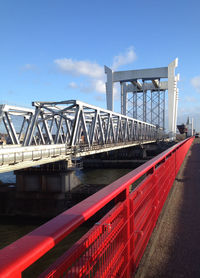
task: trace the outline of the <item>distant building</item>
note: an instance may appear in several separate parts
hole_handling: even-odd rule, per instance
[[[0,144],[3,145],[7,143],[7,136],[4,134],[0,133]]]

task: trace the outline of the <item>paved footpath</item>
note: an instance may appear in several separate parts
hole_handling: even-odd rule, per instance
[[[177,278],[181,277],[186,278],[200,278],[200,138],[194,140],[193,144],[190,149],[183,163],[170,192],[168,198],[160,216],[157,224],[144,255],[142,259],[137,272],[134,278],[158,278],[162,277],[171,278]]]

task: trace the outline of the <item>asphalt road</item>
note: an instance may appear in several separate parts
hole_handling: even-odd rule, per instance
[[[137,272],[134,278],[162,278],[180,277],[185,278],[200,278],[200,138],[194,140],[193,144],[190,149],[183,163],[170,192],[168,198],[160,216],[156,227],[152,235],[149,243],[140,264]]]

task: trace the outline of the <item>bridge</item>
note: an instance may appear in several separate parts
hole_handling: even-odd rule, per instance
[[[5,105],[0,105],[0,122],[5,133],[8,139],[9,144],[0,148],[0,173],[53,162],[61,160],[71,160],[75,157],[79,157],[133,146],[155,142],[169,136],[173,141],[175,138],[178,100],[178,92],[177,83],[179,79],[179,75],[175,75],[175,69],[179,63],[177,58],[166,67],[120,72],[114,72],[105,65],[105,72],[107,76],[106,88],[107,106],[107,110],[97,107],[75,100],[70,100],[58,102],[33,102],[34,109]],[[121,88],[121,114],[113,112],[113,84],[119,81]],[[165,91],[168,90],[168,117],[169,133],[165,135]]]
[[[138,267],[166,200],[181,166],[195,138],[190,137],[170,148],[106,187],[79,203],[0,251],[0,277],[21,277],[27,271],[28,275],[38,275],[44,277],[133,277]],[[74,100],[59,102],[33,102],[34,109],[27,109],[5,105],[1,106],[1,118],[10,141],[9,145],[1,146],[0,155],[1,172],[62,160],[123,148],[154,142],[169,136],[170,140],[175,140],[178,94],[177,84],[179,77],[174,75],[178,60],[174,60],[168,67],[124,72],[114,72],[106,66],[105,70],[107,75],[107,110]],[[53,258],[53,262],[49,263],[42,261],[42,270],[35,274],[31,273],[35,263],[63,240],[67,240],[71,234],[83,224],[88,225],[89,222],[92,226],[70,249],[66,248],[58,258]],[[113,82],[120,82],[121,90],[121,114],[113,112]],[[165,134],[165,102],[164,93],[168,89],[169,134]],[[14,120],[17,116],[22,118],[20,125],[19,132],[15,127],[16,123]],[[161,77],[169,80],[160,81]],[[133,94],[131,99],[129,93]]]
[[[75,100],[71,100],[60,102],[33,102],[35,110],[6,105],[1,105],[1,118],[8,136],[10,144],[0,147],[0,173],[53,162],[61,160],[70,160],[74,157],[79,157],[129,147],[140,144],[146,144],[151,143],[163,138],[164,134],[162,129],[155,125],[97,107]],[[17,116],[19,119],[15,122]]]

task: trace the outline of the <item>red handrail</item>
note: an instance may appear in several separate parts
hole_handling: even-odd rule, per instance
[[[0,277],[21,277],[21,273],[28,267],[35,262],[75,229],[111,201],[120,196],[124,192],[124,199],[120,206],[123,206],[123,215],[117,215],[112,225],[113,232],[118,230],[117,223],[123,222],[123,228],[127,236],[126,241],[117,239],[114,243],[117,247],[112,257],[115,255],[115,262],[118,261],[118,272],[123,270],[125,272],[120,277],[134,271],[139,262],[161,209],[177,173],[187,152],[193,141],[192,137],[177,144],[116,181],[68,210],[64,212],[20,239],[6,247],[0,251]],[[57,276],[49,276],[52,269],[58,268],[72,256],[71,251],[67,251],[55,264],[42,275],[42,277],[59,277]],[[130,185],[148,172],[147,178],[132,192],[130,192]],[[126,258],[127,262],[125,268],[123,258],[117,257],[116,253],[123,254],[127,253]],[[111,262],[110,265],[103,269],[103,273],[108,273],[113,267]],[[143,237],[141,236],[144,229],[148,232],[147,236]],[[164,186],[163,193],[158,186],[161,182]],[[110,230],[107,235],[101,233],[101,239],[105,237],[109,237]],[[146,223],[148,217],[152,218],[152,224]],[[139,231],[135,230],[133,232],[132,221],[136,229],[140,229]],[[101,228],[104,227],[105,223],[101,221]],[[131,249],[134,245],[134,258]],[[169,170],[171,173],[166,182],[166,176],[169,175]],[[142,228],[142,225],[148,225],[145,229]],[[95,229],[95,233],[101,232],[97,229]],[[78,266],[83,269],[83,263]],[[151,208],[156,212],[153,215]],[[101,273],[101,277],[106,277],[105,275]],[[105,216],[107,221],[110,216]],[[162,173],[164,168],[165,176]],[[145,199],[145,206],[142,206]],[[81,274],[75,277],[82,277]],[[88,235],[88,239],[90,236],[90,230]],[[146,197],[138,198],[143,195]],[[74,270],[70,268],[71,273]],[[119,238],[121,235],[119,230]],[[79,246],[83,243],[83,239]]]

